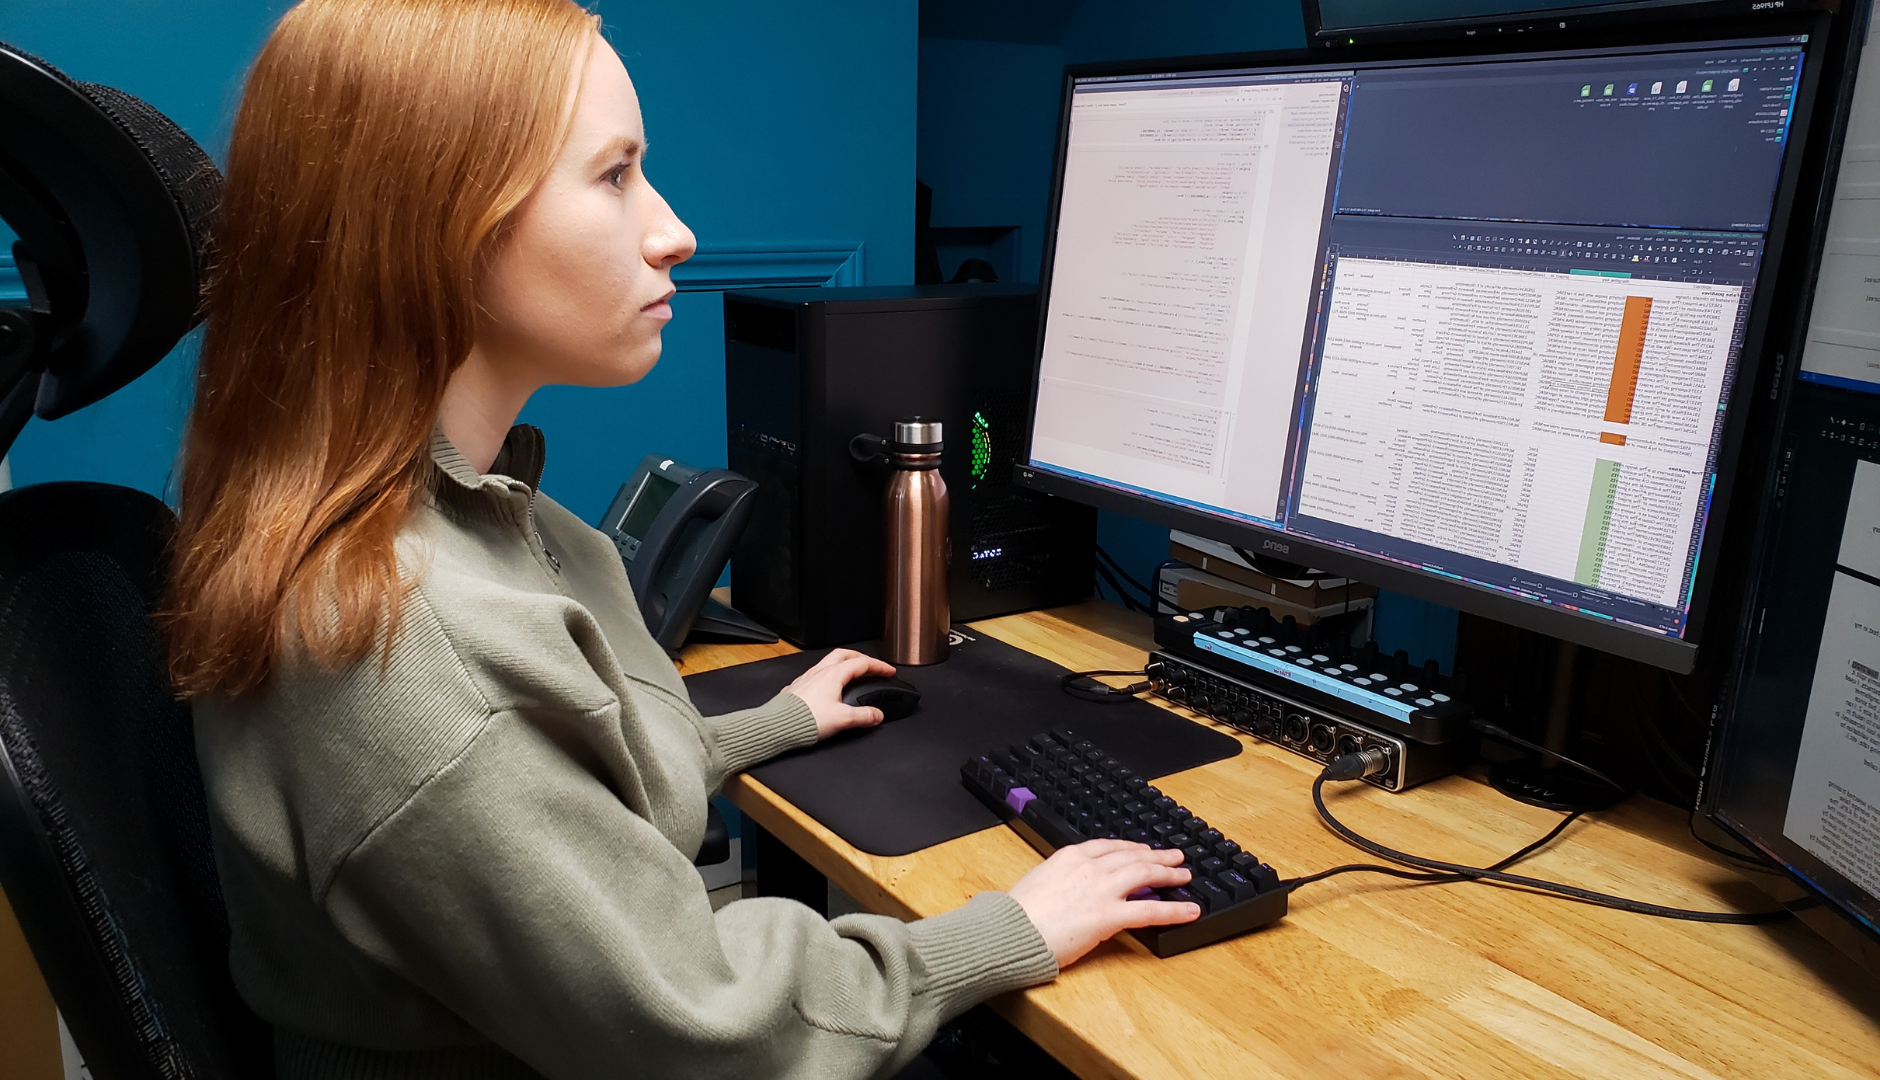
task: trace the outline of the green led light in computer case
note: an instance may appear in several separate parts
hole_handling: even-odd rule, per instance
[[[983,412],[974,412],[972,429],[971,465],[970,469],[974,489],[985,477],[991,464],[992,450],[991,425]]]

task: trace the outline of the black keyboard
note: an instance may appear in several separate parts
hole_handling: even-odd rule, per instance
[[[1288,892],[1273,869],[1072,729],[1055,728],[1014,746],[973,757],[962,768],[962,784],[1043,854],[1090,839],[1119,838],[1182,851],[1193,876],[1189,885],[1154,891],[1162,899],[1196,903],[1204,913],[1196,922],[1130,930],[1158,958],[1175,955],[1272,922],[1286,915]],[[1147,889],[1137,899],[1152,898]]]

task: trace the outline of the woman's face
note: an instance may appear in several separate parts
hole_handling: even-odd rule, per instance
[[[539,385],[615,386],[638,381],[660,357],[662,329],[672,316],[670,268],[694,254],[695,238],[643,175],[644,129],[635,89],[614,49],[596,37],[586,59],[567,141],[542,183],[511,216],[481,285],[476,350],[512,379]]]

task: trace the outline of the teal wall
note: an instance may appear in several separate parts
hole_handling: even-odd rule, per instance
[[[1055,45],[923,37],[919,41],[919,137],[918,178],[933,189],[933,226],[1018,226],[1021,281],[1038,281],[1058,126],[1063,50]],[[949,278],[957,267],[943,264],[942,275]]]
[[[650,140],[649,174],[707,248],[861,246],[864,281],[873,285],[911,281],[918,13],[915,0],[699,0],[667,5],[605,0],[595,4],[640,90]],[[246,67],[287,3],[277,0],[0,0],[0,39],[39,55],[76,78],[112,84],[144,98],[169,115],[220,160]],[[638,386],[606,391],[547,388],[528,406],[523,418],[546,428],[552,444],[544,488],[578,514],[593,521],[642,455],[660,451],[703,465],[722,465],[725,453],[721,306],[717,292],[681,294],[661,364]],[[106,401],[56,423],[31,422],[10,456],[16,485],[62,479],[101,480],[167,495],[193,369],[193,341],[187,341],[149,374]]]
[[[918,7],[915,0],[689,0],[664,5],[611,2],[597,5],[641,94],[649,141],[648,174],[705,247],[862,245],[863,284],[890,285],[912,282]],[[686,292],[677,297],[662,362],[635,386],[602,391],[552,387],[539,393],[522,416],[550,434],[550,462],[544,489],[585,519],[597,522],[615,491],[646,453],[660,452],[706,467],[726,464],[721,292]]]
[[[1062,69],[1065,65],[1142,58],[1301,48],[1306,44],[1300,4],[1284,0],[1038,0],[1019,6],[984,0],[927,0],[921,13],[918,178],[934,189],[934,226],[1018,226],[1022,281],[1039,280],[1059,117]],[[1378,601],[1375,636],[1388,650],[1407,649],[1417,658],[1434,657],[1447,669],[1453,665],[1456,611],[1387,592]],[[1167,528],[1106,510],[1099,517],[1098,542],[1145,585],[1168,553]]]
[[[1305,41],[1300,4],[1284,0],[1084,0],[1080,3],[1055,2],[1059,17],[1044,23],[1026,12],[1005,13],[989,5],[929,0],[923,11],[920,64],[919,178],[934,189],[934,226],[1019,225],[1023,281],[1038,280],[1058,122],[1062,68],[1074,64],[1152,57],[1299,48]],[[960,18],[937,19],[936,9],[964,9]],[[1050,8],[1055,0],[1033,0]]]

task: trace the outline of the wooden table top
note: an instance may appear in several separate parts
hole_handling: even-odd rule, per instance
[[[1761,926],[1699,924],[1639,916],[1482,884],[1419,885],[1352,873],[1300,888],[1285,920],[1240,938],[1160,961],[1122,934],[1045,985],[1005,996],[993,1007],[1082,1077],[1471,1078],[1868,1078],[1880,1076],[1880,985],[1795,920]],[[871,911],[912,919],[949,910],[981,890],[1006,888],[1040,858],[1003,825],[900,858],[859,852],[748,775],[726,784],[730,799]],[[1635,797],[1570,828],[1559,841],[1521,865],[1527,873],[1658,903],[1703,909],[1760,910],[1769,903],[1753,885],[1694,841],[1683,810]],[[1317,819],[1309,795],[1316,764],[1223,727],[1245,744],[1241,755],[1155,782],[1290,877],[1367,858],[1332,835]],[[1327,804],[1351,827],[1403,850],[1483,866],[1543,835],[1559,815],[1509,800],[1473,779],[1458,775],[1397,795],[1359,784],[1327,786]],[[1146,619],[1094,602],[980,622],[975,629],[1078,670],[1141,667],[1150,643]],[[688,648],[680,667],[686,674],[795,650],[779,645]]]

